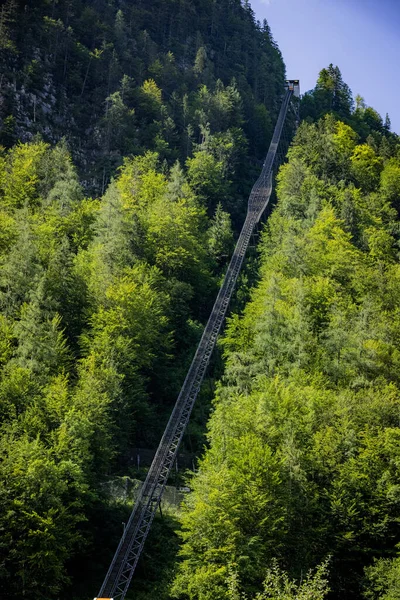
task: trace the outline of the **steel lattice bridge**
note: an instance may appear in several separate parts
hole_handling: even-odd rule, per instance
[[[247,215],[223,282],[190,367],[147,476],[124,531],[110,566],[96,600],[124,600],[160,501],[198,394],[212,353],[232,296],[253,231],[267,207],[271,196],[273,181],[273,169],[283,128],[293,95],[299,97],[299,80],[286,81],[286,89],[270,146],[260,175],[253,187],[249,197]]]

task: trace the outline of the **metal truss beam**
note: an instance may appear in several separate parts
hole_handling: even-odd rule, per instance
[[[149,471],[99,593],[97,598],[113,598],[113,600],[123,600],[126,594],[165,487],[203,379],[220,330],[226,314],[254,227],[259,221],[268,204],[272,190],[272,173],[278,147],[293,91],[289,89],[285,93],[271,143],[260,176],[254,185],[249,198],[247,215],[223,282],[183,385]]]

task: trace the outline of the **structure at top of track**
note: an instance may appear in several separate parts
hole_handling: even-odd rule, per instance
[[[220,330],[254,229],[268,205],[272,190],[273,169],[278,147],[292,96],[300,96],[298,80],[286,81],[286,90],[269,149],[260,175],[253,187],[249,197],[247,215],[223,282],[179,395],[149,471],[125,529],[98,596],[96,600],[123,600],[127,592],[138,561],[178,451],[179,446],[186,428]]]

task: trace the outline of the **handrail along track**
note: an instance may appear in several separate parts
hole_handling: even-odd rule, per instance
[[[271,143],[260,175],[253,187],[249,197],[247,215],[223,282],[193,359],[147,476],[124,531],[98,596],[98,598],[111,598],[115,600],[123,600],[126,594],[166,484],[203,379],[230,301],[254,227],[261,217],[269,201],[272,190],[272,175],[275,158],[291,98],[293,90],[289,87],[285,93]]]

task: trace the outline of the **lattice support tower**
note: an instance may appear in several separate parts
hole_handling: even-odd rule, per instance
[[[272,189],[273,168],[281,135],[293,92],[289,86],[285,93],[271,143],[260,175],[253,187],[249,198],[247,215],[224,279],[183,385],[146,478],[118,546],[97,598],[104,599],[123,600],[126,594],[165,487],[202,382],[219,333],[226,314],[254,227],[258,223],[268,204]]]

